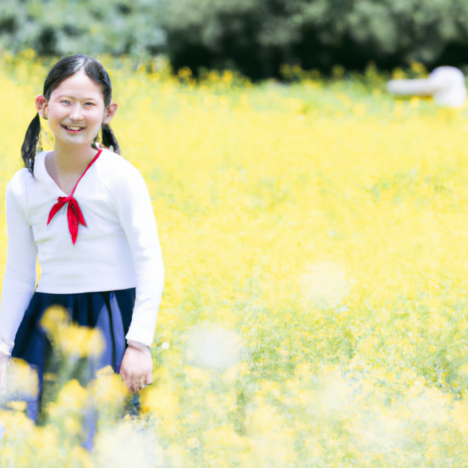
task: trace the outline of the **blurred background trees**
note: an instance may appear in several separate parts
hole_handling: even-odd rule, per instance
[[[463,0],[240,0],[233,2],[223,0],[166,0],[166,10],[161,22],[168,36],[167,49],[175,66],[235,67],[251,77],[258,78],[277,75],[282,63],[299,64],[305,69],[317,68],[328,72],[336,63],[351,69],[364,69],[371,60],[382,68],[391,68],[415,60],[432,67],[440,63],[458,65],[468,63],[468,2]]]
[[[0,41],[4,48],[16,52],[25,48],[33,48],[40,55],[61,55],[79,52],[94,54],[100,53],[153,55],[162,52],[167,54],[176,69],[187,66],[196,72],[200,67],[235,69],[255,79],[279,76],[281,64],[296,64],[306,69],[315,68],[328,73],[336,63],[348,69],[363,70],[371,60],[380,68],[389,69],[415,60],[431,67],[442,64],[462,67],[468,64],[468,1],[460,0],[236,0],[103,0],[96,2],[89,0],[2,0],[0,4]]]
[[[14,53],[27,49],[34,49],[40,56],[61,56],[75,53],[98,54],[109,53],[114,55],[131,54],[154,53],[165,43],[165,35],[159,25],[155,0],[102,0],[98,2],[91,0],[0,0],[0,44],[6,49]]]

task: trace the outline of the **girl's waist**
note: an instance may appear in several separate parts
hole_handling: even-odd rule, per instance
[[[61,294],[74,293],[107,291],[136,287],[136,275],[131,251],[127,242],[115,246],[110,239],[108,244],[97,248],[91,245],[77,245],[72,249],[58,249],[51,251],[39,248],[38,258],[41,269],[41,276],[36,290],[40,292]]]
[[[107,269],[91,266],[88,271],[79,272],[75,270],[65,274],[58,272],[43,271],[37,286],[36,291],[41,293],[58,294],[71,294],[93,292],[112,291],[132,288],[136,287],[136,282],[135,273],[133,268],[121,269]]]

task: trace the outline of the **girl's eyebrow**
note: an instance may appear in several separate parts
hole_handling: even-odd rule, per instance
[[[66,98],[76,99],[76,97],[67,95],[61,95],[57,98],[59,99]],[[83,98],[80,100],[91,101],[96,101],[96,99],[91,97],[85,97],[87,98]]]

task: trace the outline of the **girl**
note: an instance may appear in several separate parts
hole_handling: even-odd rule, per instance
[[[26,167],[13,176],[6,190],[6,209],[8,240],[7,262],[3,283],[0,317],[0,385],[10,356],[23,359],[38,370],[40,388],[42,388],[42,377],[51,345],[39,323],[45,310],[52,305],[61,305],[69,310],[73,321],[83,326],[98,327],[102,330],[106,345],[99,366],[110,365],[121,374],[129,390],[134,393],[151,383],[152,363],[149,347],[153,340],[157,315],[163,287],[164,270],[156,226],[150,198],[143,178],[133,166],[119,155],[119,145],[109,125],[117,110],[117,104],[112,101],[112,87],[108,73],[98,61],[85,55],[73,55],[59,61],[50,71],[45,80],[43,94],[36,98],[37,114],[28,128],[22,148],[22,157]],[[54,151],[40,153],[40,116],[47,120],[55,139]],[[43,271],[36,288],[36,255]],[[41,408],[40,397],[32,416],[36,420]],[[102,139],[103,147],[97,141]]]

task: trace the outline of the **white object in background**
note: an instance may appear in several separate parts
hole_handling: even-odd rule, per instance
[[[460,107],[464,105],[467,97],[467,92],[464,75],[458,68],[447,66],[443,66],[435,69],[430,73],[427,79],[415,79],[411,80],[407,79],[392,80],[388,82],[387,87],[392,94],[399,95],[406,95],[433,96],[434,100],[439,106],[448,107]]]
[[[429,81],[437,87],[437,90],[434,95],[434,99],[438,105],[450,107],[460,107],[465,103],[467,96],[467,92],[464,75],[460,70],[454,67],[437,67],[428,77]]]

